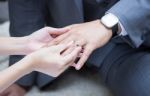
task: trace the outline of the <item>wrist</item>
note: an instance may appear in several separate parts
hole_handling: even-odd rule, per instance
[[[19,69],[21,73],[22,71],[24,75],[31,73],[33,70],[33,65],[34,63],[31,57],[29,56],[24,57],[22,60],[21,60],[17,63],[19,63],[18,66],[18,71]],[[20,65],[20,63],[21,63],[21,64]]]
[[[25,59],[27,62],[26,68],[27,66],[29,70],[32,71],[36,71],[37,65],[37,64],[41,63],[40,64],[42,63],[40,62],[38,54],[35,53],[37,52],[34,52],[30,54],[25,57]]]
[[[19,50],[18,54],[21,55],[26,55],[30,53],[30,49],[28,45],[29,41],[28,43],[28,36],[24,36],[26,37],[13,37],[16,38],[16,43],[17,41],[16,45],[18,46],[18,52]]]
[[[101,23],[101,20],[95,20],[96,24],[100,27],[98,28],[102,28],[100,29],[108,35],[106,36],[112,37],[112,35],[113,33],[111,28],[108,28]]]
[[[117,33],[118,31],[118,27],[119,23],[118,25],[119,21],[118,17],[111,13],[108,13],[104,15],[100,20],[101,24],[103,24],[107,29],[111,29],[112,30],[112,34],[114,37]]]
[[[21,36],[20,41],[22,41],[22,53],[23,55],[27,55],[32,52],[36,50],[34,47],[35,46],[31,44],[31,39],[30,41],[31,37],[29,36],[24,36],[26,37],[22,37]]]

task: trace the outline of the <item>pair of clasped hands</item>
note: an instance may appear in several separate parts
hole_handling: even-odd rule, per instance
[[[80,24],[76,24],[68,26],[64,28],[58,28],[46,27],[39,30],[28,36],[27,35],[28,41],[28,47],[24,55],[28,55],[23,59],[30,62],[30,64],[28,72],[35,71],[41,72],[54,77],[57,77],[69,67],[72,66],[77,70],[81,69],[81,68],[84,64],[92,52],[96,49],[102,46],[106,43],[108,42],[112,35],[112,34],[111,30],[106,29],[102,24],[100,24],[99,20],[96,20],[91,22]],[[79,61],[75,64],[75,60],[79,57]]]

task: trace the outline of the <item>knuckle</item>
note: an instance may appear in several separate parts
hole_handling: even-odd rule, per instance
[[[73,24],[69,27],[73,28],[78,26],[80,24]]]
[[[89,55],[88,51],[87,53],[86,51],[84,54],[84,57],[88,57]]]
[[[59,75],[60,74],[57,73],[53,74],[53,77],[58,77]]]
[[[50,27],[47,26],[42,29],[47,30],[50,28]]]

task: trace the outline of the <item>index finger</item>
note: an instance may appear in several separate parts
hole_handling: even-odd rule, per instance
[[[65,33],[57,37],[50,42],[49,42],[48,46],[56,45],[60,43],[62,40],[67,39],[65,38],[69,36],[69,33]]]
[[[56,46],[56,51],[58,51],[60,53],[72,46],[73,46],[74,42],[75,41],[70,41],[70,42],[66,44],[64,43],[65,44],[60,44]]]
[[[82,48],[80,47],[76,47],[71,53],[65,56],[64,55],[64,60],[66,63],[66,64],[72,61],[76,61],[75,60],[78,56],[78,55],[80,52]]]

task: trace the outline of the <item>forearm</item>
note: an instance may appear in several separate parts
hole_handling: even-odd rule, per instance
[[[32,61],[31,63],[30,58],[26,58],[25,56],[25,58],[15,64],[8,68],[0,72],[0,93],[7,88],[17,80],[21,78],[23,76],[33,71],[30,69],[32,68],[31,65]]]
[[[27,42],[28,44],[27,37],[1,37],[0,40],[0,54],[5,55],[24,55],[28,48],[27,47]]]

